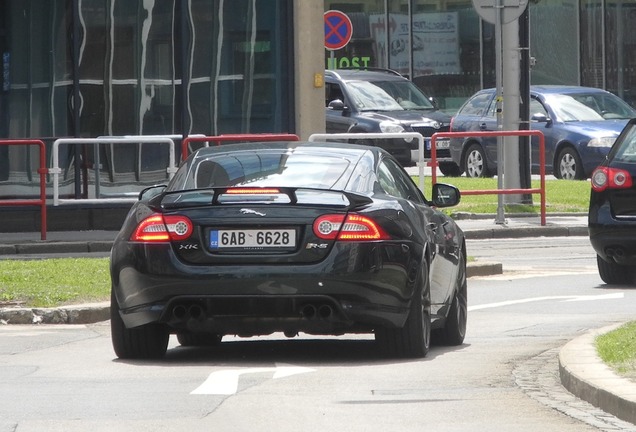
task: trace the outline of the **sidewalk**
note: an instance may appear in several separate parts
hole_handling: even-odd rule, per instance
[[[590,332],[571,341],[561,349],[559,357],[559,370],[562,384],[574,395],[623,420],[636,424],[636,384],[617,376],[597,357],[593,337],[613,329],[606,328]],[[551,215],[547,217],[546,225],[542,227],[539,216],[507,216],[504,223],[496,223],[495,215],[480,215],[458,214],[455,219],[470,240],[532,237],[587,236],[587,215],[575,214]],[[31,256],[57,254],[89,254],[94,253],[107,254],[117,233],[113,231],[70,231],[56,232],[47,232],[47,240],[41,241],[39,232],[21,233],[0,233],[0,258],[10,259]],[[54,309],[0,308],[0,324],[86,324],[109,319],[109,303],[72,306]],[[501,274],[503,270],[500,263],[468,263],[468,277]]]

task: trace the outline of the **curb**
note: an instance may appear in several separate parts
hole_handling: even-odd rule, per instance
[[[495,239],[515,238],[534,237],[558,237],[581,236],[589,236],[588,227],[577,226],[573,227],[561,226],[540,226],[538,227],[529,227],[519,228],[515,227],[509,228],[501,227],[503,228],[481,229],[464,231],[466,239],[474,240]]]
[[[622,420],[636,424],[636,387],[633,382],[614,373],[598,356],[595,346],[595,338],[619,327],[624,324],[618,324],[591,331],[569,342],[560,350],[558,362],[561,383],[569,392],[581,399]]]
[[[93,304],[72,306],[65,306],[58,308],[4,308],[0,309],[0,324],[63,324],[89,324],[104,321],[110,319],[110,308],[108,303],[97,303]]]
[[[113,242],[111,241],[72,241],[68,242],[58,241],[47,241],[41,242],[22,243],[13,245],[9,244],[0,244],[0,255],[42,254],[63,253],[87,253],[110,252]]]
[[[466,275],[468,278],[478,276],[488,276],[502,274],[503,272],[503,267],[501,263],[483,262],[472,262],[467,264],[466,269]]]

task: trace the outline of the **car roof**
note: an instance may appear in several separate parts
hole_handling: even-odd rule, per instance
[[[330,76],[345,81],[351,80],[370,81],[403,81],[408,79],[395,71],[388,69],[334,69],[325,71],[326,76]]]
[[[598,88],[592,87],[579,86],[565,85],[533,85],[529,87],[531,92],[537,94],[567,94],[582,93],[586,94],[593,93],[608,93],[606,90]],[[494,88],[486,88],[474,94],[480,93],[493,92],[497,89]]]
[[[199,149],[194,153],[196,158],[200,157],[203,158],[237,152],[246,151],[281,151],[294,150],[294,153],[337,156],[354,161],[359,159],[367,155],[372,155],[377,159],[381,153],[389,154],[378,147],[364,146],[364,145],[335,142],[282,141],[278,142],[251,142],[231,144],[225,144],[218,146],[203,147]]]

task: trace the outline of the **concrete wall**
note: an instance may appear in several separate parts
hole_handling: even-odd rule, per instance
[[[323,21],[324,5],[322,1],[294,0],[294,20],[295,35],[294,40],[295,82],[296,132],[303,140],[308,138],[313,133],[325,133],[324,80],[325,59],[324,49],[324,25]]]

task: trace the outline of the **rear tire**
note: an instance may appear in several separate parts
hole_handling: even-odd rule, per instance
[[[460,168],[456,163],[452,162],[440,162],[438,167],[439,167],[440,172],[445,176],[450,177],[458,177],[462,174],[462,170]]]
[[[431,339],[430,296],[430,284],[428,270],[428,264],[425,260],[421,266],[419,275],[415,285],[415,291],[410,305],[408,318],[402,328],[379,328],[375,330],[375,340],[382,351],[388,356],[406,358],[418,358],[425,357],[429,350]]]
[[[111,306],[110,310],[111,318],[111,337],[114,350],[118,358],[125,359],[155,359],[163,357],[166,353],[169,339],[169,332],[165,326],[158,324],[147,324],[139,327],[128,329],[121,318],[119,308],[113,291],[111,289]]]
[[[460,256],[460,261],[458,265],[458,273],[455,285],[455,294],[453,298],[449,312],[446,318],[444,327],[434,331],[433,335],[433,339],[436,344],[451,346],[461,345],[465,338],[467,323],[467,289],[466,266],[466,260],[463,252]]]
[[[467,177],[476,178],[491,177],[487,164],[485,153],[482,147],[478,144],[474,144],[470,145],[465,154],[463,164],[463,170],[466,174]]]
[[[582,162],[580,157],[575,149],[571,147],[565,147],[560,151],[555,165],[554,176],[559,179],[570,180],[584,180],[585,178]]]
[[[606,261],[597,254],[597,265],[600,277],[606,284],[618,284],[623,285],[632,283],[634,279],[634,271],[632,267],[619,265],[614,262],[610,262]]]

